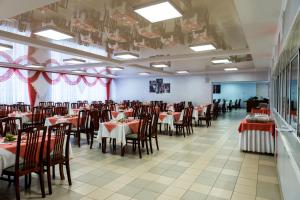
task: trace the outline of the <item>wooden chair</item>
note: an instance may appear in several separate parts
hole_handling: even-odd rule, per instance
[[[13,135],[18,135],[18,130],[21,130],[23,128],[22,123],[22,118],[16,117],[6,117],[1,119],[0,120],[0,133],[2,137],[5,137],[6,134],[9,133]]]
[[[62,107],[63,106],[62,102],[56,102],[55,105],[55,107]]]
[[[47,103],[45,102],[39,102],[39,106],[44,107],[46,107]]]
[[[208,128],[211,124],[211,105],[210,103],[207,107],[206,111],[204,116],[200,115],[198,118],[198,123],[199,125],[202,124],[202,120],[206,121],[206,125]]]
[[[35,127],[33,128],[29,128],[19,131],[17,138],[16,153],[15,165],[7,168],[3,170],[1,179],[11,182],[10,177],[14,177],[13,181],[15,186],[16,199],[19,200],[20,198],[20,189],[19,178],[22,176],[30,176],[34,172],[39,175],[40,185],[42,196],[44,199],[45,195],[44,183],[43,172],[44,174],[42,163],[44,153],[44,149],[46,132],[46,127]],[[25,141],[21,140],[26,137]]]
[[[179,132],[180,130],[185,138],[185,130],[183,129],[186,129],[188,135],[189,131],[189,127],[187,126],[189,126],[188,122],[189,112],[188,108],[185,108],[184,111],[183,115],[183,119],[180,121],[174,122],[174,124],[176,131],[176,136]]]
[[[64,116],[68,114],[67,108],[63,106],[58,106],[60,107],[55,107],[54,110],[54,114],[57,115]]]
[[[93,144],[94,136],[97,136],[99,128],[100,117],[101,113],[99,110],[93,109],[95,110],[90,111],[89,114],[88,121],[90,121],[90,126],[89,124],[88,130],[90,133],[91,140],[90,145],[90,149],[92,149]]]
[[[157,150],[159,150],[158,140],[158,136],[157,132],[158,128],[158,123],[159,113],[154,113],[156,112],[152,113],[152,117],[150,118],[152,118],[151,123],[149,127],[150,131],[149,132],[149,136],[148,134],[149,140],[150,152],[153,153],[152,143],[152,139],[155,139]]]
[[[72,127],[71,131],[77,138],[78,147],[80,147],[80,143],[81,133],[85,133],[87,138],[87,142],[89,145],[89,133],[87,131],[87,125],[88,119],[87,121],[88,115],[88,111],[82,110],[80,110],[78,114],[77,127]]]
[[[44,124],[46,119],[47,118],[51,117],[55,114],[54,113],[53,107],[43,107],[42,109],[42,113],[41,117],[42,115],[41,120],[43,125]]]
[[[32,121],[24,122],[23,127],[24,125],[24,129],[25,128],[33,127],[37,125],[43,125],[42,122],[43,124],[42,115],[42,107],[40,106],[35,106],[34,108],[33,106],[31,120]]]
[[[3,118],[8,116],[8,106],[5,104],[0,104],[0,118]]]
[[[55,105],[54,102],[50,101],[49,100],[46,104],[46,106],[51,107]]]
[[[138,130],[138,133],[136,134],[130,134],[126,136],[126,145],[129,144],[129,140],[132,145],[134,150],[136,148],[136,144],[138,145],[139,157],[142,158],[141,150],[141,146],[145,141],[146,145],[147,154],[149,154],[148,144],[148,140],[149,122],[151,120],[151,116],[147,114],[142,114],[140,118]],[[122,148],[122,155],[124,155],[124,151]]]
[[[64,164],[66,167],[68,182],[69,185],[72,185],[70,170],[69,154],[70,150],[69,148],[71,125],[70,123],[59,123],[48,128],[47,143],[47,148],[46,159],[44,159],[43,164],[46,168],[49,194],[52,194],[51,175],[51,173],[50,168],[53,167],[53,178],[55,178],[55,166],[59,164],[60,176],[61,180],[64,180],[63,167]],[[51,140],[51,137],[55,137],[55,140]]]
[[[71,109],[78,109],[79,107],[78,108],[78,103],[71,103]]]

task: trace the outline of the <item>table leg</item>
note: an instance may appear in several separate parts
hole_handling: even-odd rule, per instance
[[[123,143],[121,143],[121,155],[123,158],[125,151],[125,147],[126,145],[123,146]]]
[[[106,153],[106,138],[104,137],[102,137],[102,153]]]

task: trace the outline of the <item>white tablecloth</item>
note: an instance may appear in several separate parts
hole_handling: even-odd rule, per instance
[[[117,139],[116,140],[116,142],[124,144],[126,144],[126,136],[127,134],[131,134],[132,132],[128,124],[126,123],[116,123],[116,127],[114,128],[110,131],[105,127],[104,123],[100,123],[99,126],[98,134],[97,138],[100,143],[102,142],[102,137],[109,138]]]
[[[275,147],[274,146],[274,138],[271,133],[267,131],[249,130],[248,131],[244,131],[240,133],[239,132],[239,136],[240,150],[247,151],[262,153],[272,153],[273,155]]]
[[[158,122],[158,123],[163,124],[167,124],[171,130],[174,130],[174,116],[172,115],[166,115],[162,121],[159,117]]]

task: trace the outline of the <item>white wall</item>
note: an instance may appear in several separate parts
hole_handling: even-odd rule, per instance
[[[267,83],[257,83],[256,86],[256,96],[260,98],[269,98],[269,84]]]
[[[172,103],[182,101],[192,101],[196,105],[211,102],[212,96],[212,82],[221,82],[244,81],[268,81],[268,76],[267,72],[257,72],[255,73],[241,73],[206,75],[175,76],[169,77],[149,77],[127,78],[122,78],[116,79],[112,82],[111,89],[111,98],[115,101],[119,102],[123,100],[137,100],[146,101],[157,100],[161,100]],[[157,78],[163,78],[164,83],[171,83],[171,93],[157,94],[149,92],[149,80],[154,80]]]

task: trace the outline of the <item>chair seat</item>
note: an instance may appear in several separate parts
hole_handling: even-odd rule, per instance
[[[138,135],[136,134],[128,134],[130,135],[126,135],[126,139],[137,139],[138,137]]]
[[[3,169],[3,174],[14,174],[15,172],[15,165],[11,166],[7,168]],[[19,169],[22,169],[24,166],[24,164],[22,163],[19,164]],[[32,167],[35,168],[33,167],[38,167],[38,166],[37,162],[35,166]]]
[[[174,122],[174,125],[183,125],[183,121],[176,121],[178,122]]]

